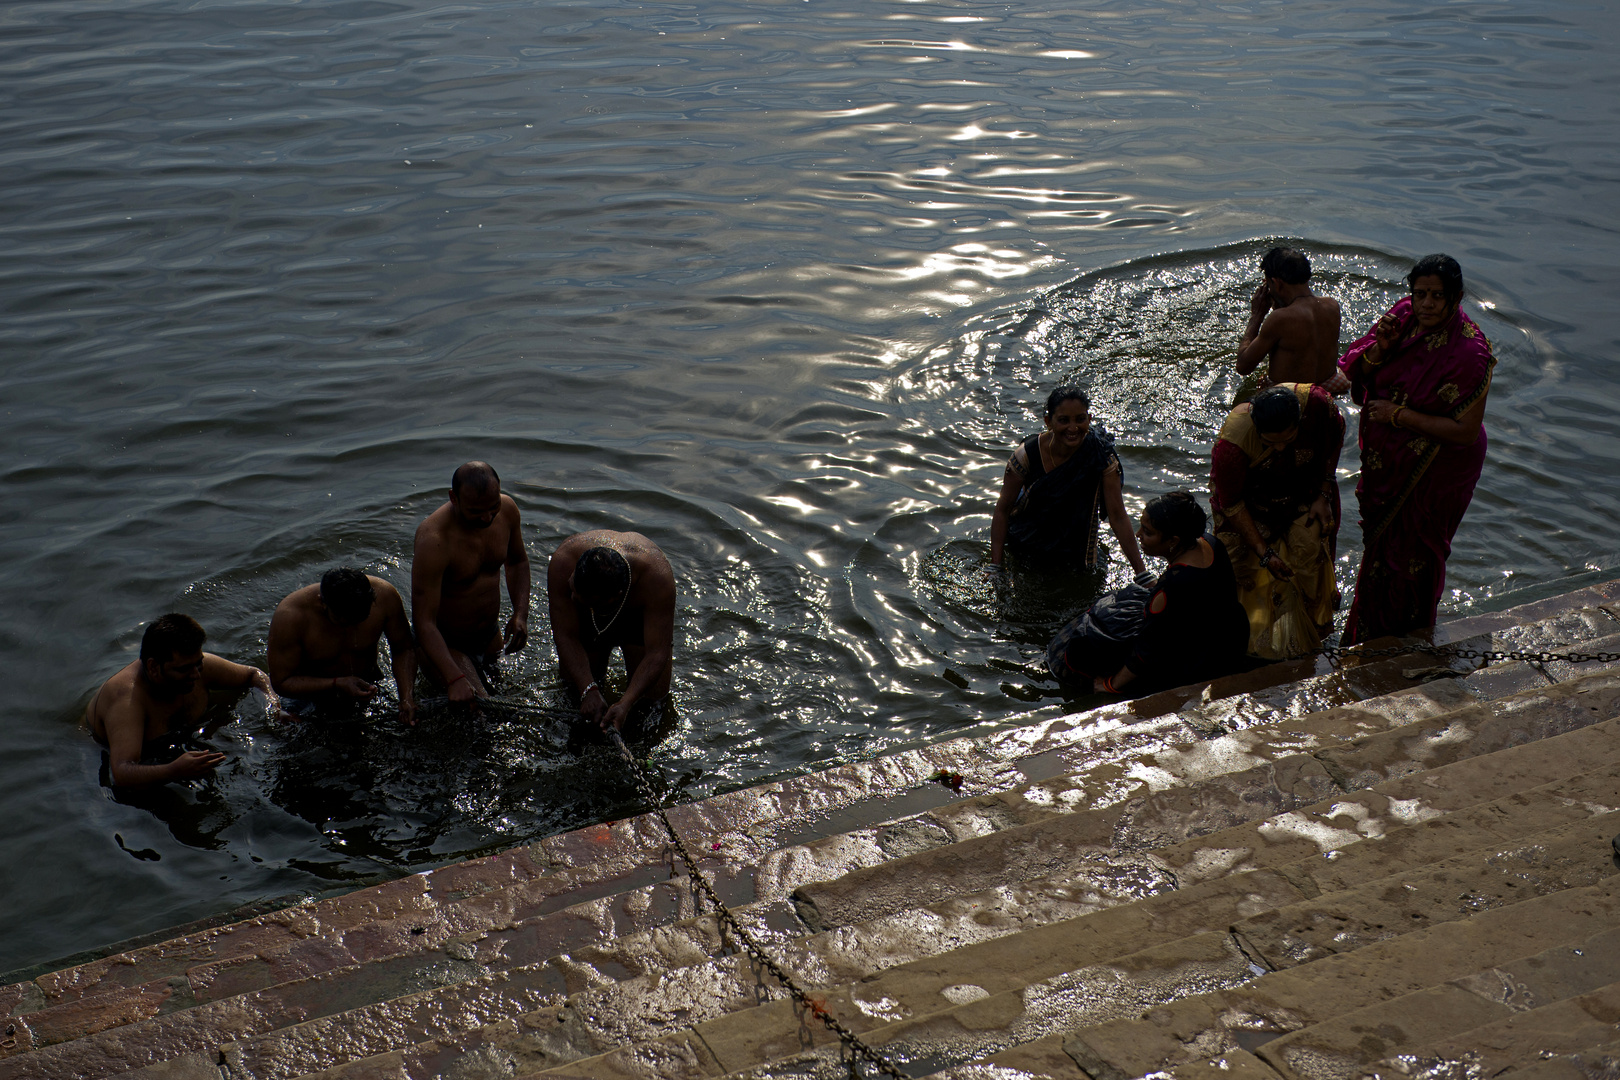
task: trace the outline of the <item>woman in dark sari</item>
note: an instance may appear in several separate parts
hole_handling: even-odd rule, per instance
[[[1048,649],[1048,668],[1063,682],[1099,693],[1141,693],[1213,679],[1247,669],[1249,624],[1225,544],[1205,532],[1208,518],[1190,492],[1173,492],[1150,501],[1142,513],[1138,535],[1144,553],[1168,560],[1167,570],[1145,588],[1135,584],[1103,598],[1061,632]]]
[[[1459,306],[1465,288],[1460,267],[1450,256],[1432,255],[1420,260],[1408,276],[1412,294],[1395,304],[1370,331],[1351,346],[1339,364],[1356,402],[1362,404],[1359,438],[1363,463],[1356,493],[1361,512],[1365,551],[1344,636],[1348,645],[1387,635],[1400,635],[1434,625],[1452,538],[1469,504],[1482,469],[1487,443],[1482,419],[1495,361],[1485,336]]]
[[[1093,426],[1088,397],[1075,386],[1060,386],[1049,395],[1044,419],[1046,430],[1028,437],[1015,450],[1007,466],[992,522],[991,568],[1001,569],[1005,550],[1046,568],[1094,571],[1101,567],[1107,554],[1101,543],[1099,524],[1105,515],[1135,573],[1147,573],[1122,496],[1122,471],[1110,436],[1099,426]]]

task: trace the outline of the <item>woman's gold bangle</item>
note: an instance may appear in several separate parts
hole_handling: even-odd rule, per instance
[[[1390,418],[1390,422],[1392,426],[1405,427],[1399,423],[1399,417],[1402,412],[1406,411],[1406,406],[1402,405],[1397,407],[1395,411]]]

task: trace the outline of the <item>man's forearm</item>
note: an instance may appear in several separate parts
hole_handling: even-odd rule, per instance
[[[506,569],[506,579],[508,595],[515,615],[519,615],[526,622],[530,611],[531,593],[531,583],[528,561],[517,564],[509,565]]]
[[[413,698],[417,665],[415,648],[395,649],[391,646],[391,666],[396,682],[397,693],[401,702],[410,702]]]
[[[430,622],[418,623],[417,630],[418,644],[421,651],[426,657],[432,668],[446,684],[457,676],[463,674],[452,658],[448,645],[436,625]]]
[[[645,653],[619,702],[627,706],[641,700],[661,678],[664,671],[672,662],[673,651],[671,645],[656,649],[648,649]]]

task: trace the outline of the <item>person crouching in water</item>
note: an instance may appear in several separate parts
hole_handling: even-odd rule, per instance
[[[1110,436],[1092,420],[1088,396],[1077,387],[1064,385],[1051,391],[1044,415],[1045,431],[1029,436],[1015,450],[1007,465],[992,521],[991,574],[1001,571],[1006,549],[1044,568],[1094,572],[1102,567],[1107,551],[1101,546],[1099,524],[1105,515],[1135,573],[1146,573],[1122,498],[1122,470]]]
[[[1206,532],[1207,516],[1190,492],[1176,491],[1151,500],[1142,513],[1136,536],[1145,555],[1168,560],[1167,569],[1147,588],[1135,584],[1105,596],[1061,631],[1048,648],[1048,668],[1064,684],[1090,692],[1142,694],[1222,677],[1246,669],[1249,620],[1238,597],[1236,580],[1224,545]]]
[[[1336,472],[1345,433],[1344,416],[1326,388],[1304,383],[1286,383],[1270,387],[1229,412],[1211,454],[1210,502],[1216,534],[1227,549],[1250,623],[1249,653],[1259,658],[1280,659],[1313,651],[1331,630],[1337,602],[1334,566],[1340,506]]]

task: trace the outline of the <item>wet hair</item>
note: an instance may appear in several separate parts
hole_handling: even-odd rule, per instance
[[[1300,420],[1300,408],[1297,396],[1293,390],[1285,386],[1272,386],[1262,391],[1251,399],[1251,418],[1257,430],[1263,434],[1275,434],[1296,426]]]
[[[1089,410],[1090,404],[1088,395],[1077,386],[1066,384],[1057,387],[1049,394],[1044,415],[1051,418],[1063,402],[1071,400],[1079,401],[1082,407]]]
[[[614,549],[604,546],[597,546],[589,549],[580,556],[574,572],[574,584],[577,592],[600,597],[620,595],[628,590],[631,577],[630,567],[624,556]]]
[[[348,567],[342,567],[327,571],[321,578],[319,592],[321,599],[332,616],[339,624],[352,625],[360,622],[370,613],[375,601],[375,592],[368,577],[363,571]]]
[[[1445,297],[1448,303],[1455,304],[1461,300],[1465,290],[1461,267],[1455,259],[1447,255],[1438,253],[1425,256],[1417,262],[1406,278],[1409,286],[1413,286],[1420,277],[1435,276],[1440,279]]]
[[[451,487],[452,493],[459,495],[463,487],[470,487],[475,494],[482,494],[488,491],[492,483],[497,486],[500,482],[498,475],[492,466],[482,461],[469,461],[456,469],[452,476]]]
[[[161,664],[181,655],[188,656],[201,650],[207,636],[201,625],[189,616],[178,613],[168,613],[150,623],[143,634],[139,656],[142,662],[154,660]]]
[[[1285,247],[1274,247],[1262,257],[1260,265],[1264,276],[1277,278],[1288,284],[1304,284],[1311,279],[1311,267],[1307,256],[1293,248]]]
[[[1152,499],[1145,505],[1145,514],[1156,529],[1163,535],[1177,538],[1183,546],[1194,542],[1205,534],[1207,526],[1207,514],[1189,491],[1174,491]]]

